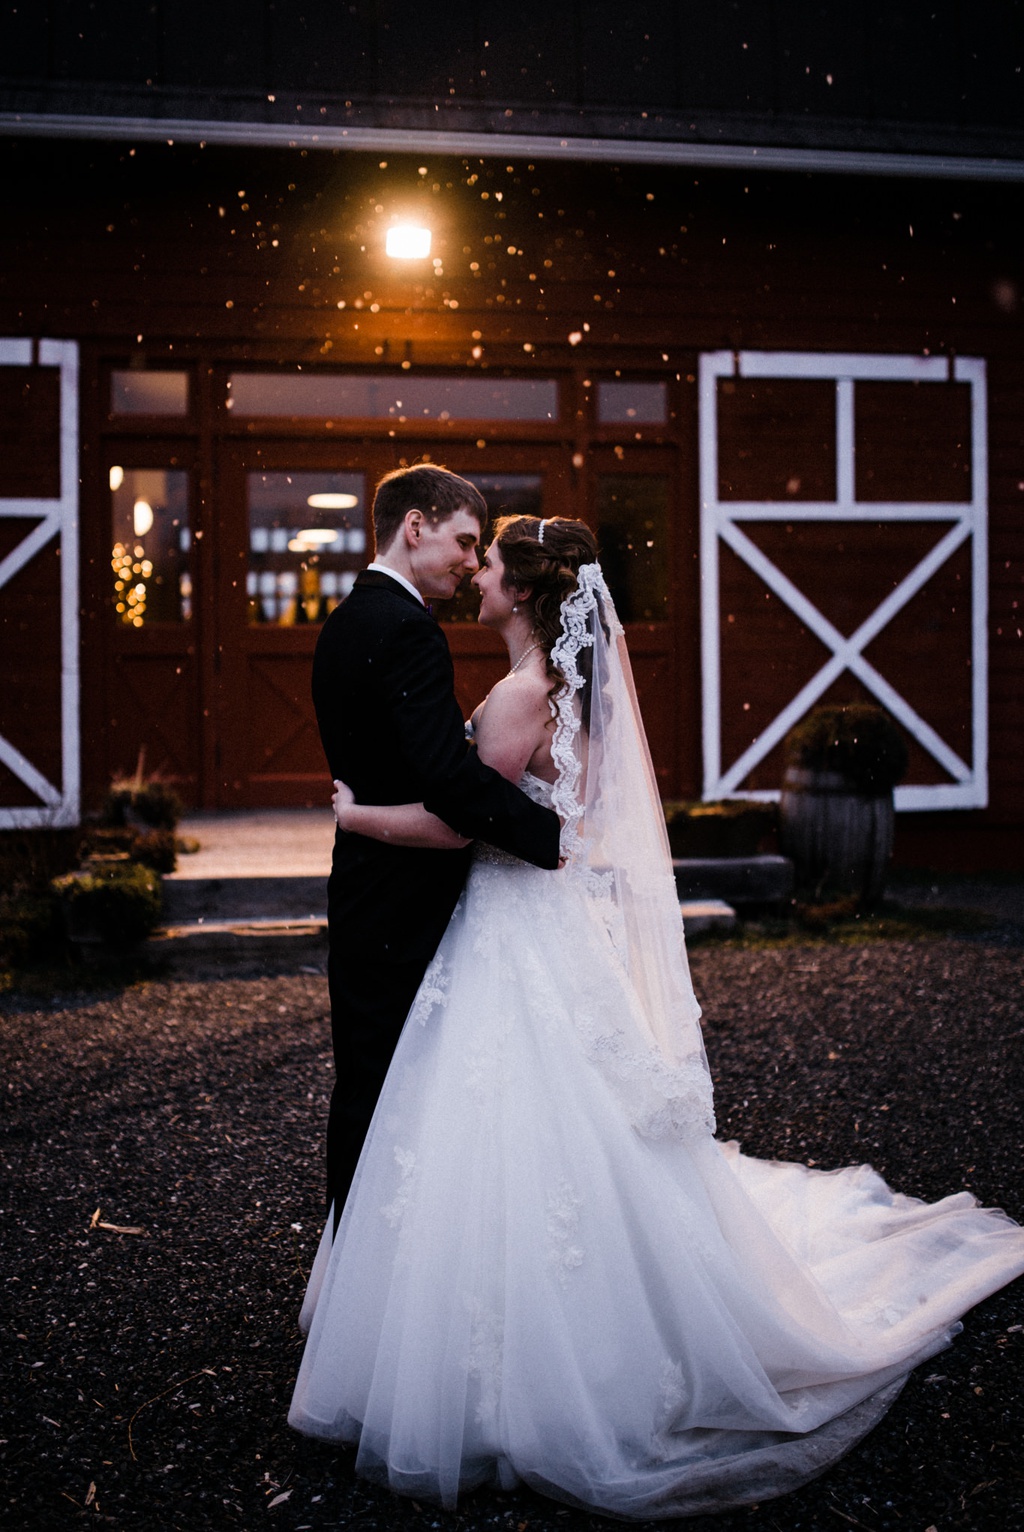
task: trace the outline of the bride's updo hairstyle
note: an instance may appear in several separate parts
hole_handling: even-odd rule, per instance
[[[524,605],[531,611],[533,628],[547,658],[547,671],[552,680],[552,696],[562,687],[565,678],[551,660],[551,651],[561,633],[561,604],[577,587],[577,576],[581,565],[598,561],[598,550],[594,534],[584,521],[558,517],[543,519],[543,543],[540,539],[541,519],[523,515],[502,517],[494,525],[494,539],[499,549],[504,570],[502,585],[507,590],[526,586],[531,592]]]

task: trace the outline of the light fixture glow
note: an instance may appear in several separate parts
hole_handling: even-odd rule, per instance
[[[307,505],[314,509],[347,509],[354,508],[358,503],[358,497],[352,493],[332,492],[323,492],[310,495],[307,499]]]
[[[297,538],[305,547],[310,548],[329,545],[337,539],[338,533],[336,529],[326,528],[311,528],[300,530],[297,534]]]
[[[109,486],[111,491],[116,491],[120,488],[124,481],[124,470],[122,466],[118,465],[113,465],[109,471]]]
[[[133,522],[134,532],[137,537],[142,537],[151,530],[154,522],[154,515],[152,507],[146,499],[140,497],[134,502],[133,511]]]
[[[386,252],[388,256],[400,259],[424,259],[430,254],[431,244],[431,231],[423,226],[410,223],[392,225],[388,230],[386,236]]]

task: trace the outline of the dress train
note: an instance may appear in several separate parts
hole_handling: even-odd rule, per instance
[[[632,990],[591,900],[575,883],[480,848],[459,906],[408,1017],[334,1242],[328,1218],[299,1321],[308,1336],[288,1420],[309,1436],[358,1443],[357,1470],[399,1491],[454,1506],[459,1495],[485,1482],[509,1488],[519,1480],[560,1501],[627,1519],[687,1516],[776,1496],[818,1475],[859,1440],[890,1406],[910,1370],[949,1343],[965,1311],[1024,1270],[1024,1229],[962,1192],[930,1205],[893,1192],[868,1165],[826,1172],[791,1163],[753,1160],[694,1120],[686,1072],[669,1082],[643,1074]]]

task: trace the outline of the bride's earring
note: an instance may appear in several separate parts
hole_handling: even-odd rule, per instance
[[[518,604],[514,604],[512,610],[512,615],[516,615],[518,612]]]

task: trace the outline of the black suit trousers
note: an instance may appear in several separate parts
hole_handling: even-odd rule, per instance
[[[389,961],[371,969],[359,963],[340,933],[331,939],[328,971],[332,1019],[332,1037],[336,1077],[329,1110],[326,1150],[328,1212],[333,1204],[335,1231],[353,1178],[364,1140],[402,1028],[426,969],[426,960]]]

